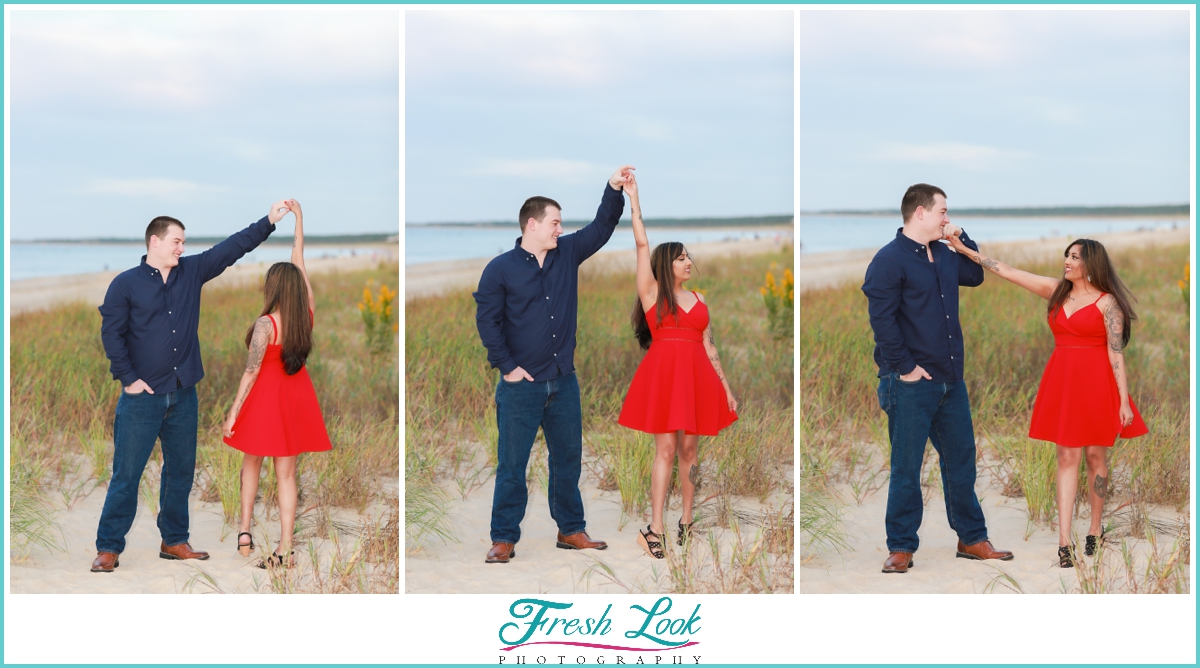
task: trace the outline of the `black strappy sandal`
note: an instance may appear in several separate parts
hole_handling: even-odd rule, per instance
[[[237,551],[241,556],[246,557],[250,556],[255,547],[252,535],[250,532],[242,532],[237,535]],[[249,544],[240,544],[240,538],[243,534],[249,537]]]
[[[691,536],[692,528],[694,521],[685,525],[680,521],[678,524],[678,538],[677,543],[679,546],[683,546],[685,540],[690,540]]]
[[[268,569],[269,567],[284,568],[284,556],[274,552],[270,556],[262,560],[258,563],[257,567],[261,569]],[[294,555],[294,550],[289,553],[286,567],[290,569],[295,566],[292,558]]]
[[[1090,557],[1095,555],[1098,550],[1098,546],[1105,541],[1106,531],[1102,531],[1101,536],[1087,535],[1085,538],[1085,555]]]
[[[1060,546],[1058,549],[1059,564],[1060,568],[1074,568],[1073,549],[1069,546]]]
[[[661,541],[661,536],[654,533],[648,525],[646,530],[639,530],[638,542],[652,558],[659,559],[665,559],[665,553]]]

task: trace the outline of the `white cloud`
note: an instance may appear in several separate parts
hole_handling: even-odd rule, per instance
[[[158,197],[166,199],[173,199],[187,195],[225,190],[221,187],[208,185],[185,180],[158,178],[95,178],[88,181],[78,192],[85,194],[117,195],[139,197]]]
[[[663,63],[689,63],[695,67],[760,60],[766,58],[791,59],[793,51],[793,25],[792,12],[708,10],[686,11],[639,11],[538,10],[532,11],[409,11],[406,16],[406,81],[442,84],[448,78],[485,79],[494,84],[544,84],[547,89],[581,89],[662,74]],[[666,67],[677,77],[679,67]]]
[[[947,165],[973,170],[981,170],[1033,156],[1031,153],[988,146],[959,143],[940,143],[918,144],[886,143],[868,157],[871,161]]]
[[[399,80],[399,16],[397,11],[328,11],[306,10],[271,11],[213,10],[13,10],[10,14],[12,96],[24,104],[44,104],[73,99],[144,110],[206,108],[259,94],[263,104],[287,104],[283,91],[311,92],[313,86]]]

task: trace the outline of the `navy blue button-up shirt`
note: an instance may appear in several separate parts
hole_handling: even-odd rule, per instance
[[[880,377],[894,372],[909,374],[918,364],[937,382],[952,382],[962,380],[964,347],[958,313],[958,286],[980,286],[985,278],[983,268],[971,260],[953,251],[945,243],[935,242],[928,245],[935,261],[929,262],[926,246],[904,236],[902,227],[894,239],[877,252],[867,271],[862,289],[868,299],[870,320],[876,343],[874,354]],[[977,245],[963,232],[960,239],[969,249],[978,250]]]
[[[505,375],[520,366],[537,381],[549,380],[574,372],[573,354],[576,347],[578,266],[599,250],[610,238],[623,211],[624,199],[622,192],[607,185],[594,221],[577,232],[559,236],[556,249],[549,249],[540,267],[536,257],[520,246],[521,238],[517,239],[515,248],[493,259],[485,268],[474,296],[477,303],[477,327],[491,365]]]
[[[204,375],[198,338],[201,289],[204,283],[218,276],[241,257],[258,246],[276,229],[265,217],[199,255],[181,257],[164,282],[160,271],[148,264],[144,255],[140,266],[123,272],[114,278],[99,309],[102,316],[101,338],[113,377],[127,387],[140,378],[157,394],[194,386]]]

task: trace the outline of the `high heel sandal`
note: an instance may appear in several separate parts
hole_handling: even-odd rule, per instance
[[[250,532],[242,532],[237,535],[237,551],[241,556],[246,557],[250,556],[255,548],[252,535]],[[243,534],[249,537],[249,544],[244,544],[240,543],[240,538]]]
[[[265,558],[258,563],[257,567],[261,569],[267,569],[271,567],[279,568],[284,567],[284,556],[273,551],[271,555]],[[288,553],[288,562],[286,566],[289,569],[294,567],[294,550]]]
[[[694,521],[684,525],[680,519],[678,526],[678,538],[677,543],[679,546],[683,546],[685,540],[690,540],[692,528]]]
[[[639,530],[638,542],[652,558],[659,559],[663,559],[665,555],[661,541],[661,536],[653,532],[648,524],[646,531]]]
[[[1074,558],[1071,546],[1060,546],[1058,549],[1059,564],[1060,568],[1074,568]]]
[[[1104,542],[1106,534],[1106,531],[1102,530],[1101,536],[1090,535],[1090,534],[1085,537],[1085,555],[1090,557],[1095,555],[1098,550],[1098,546]]]

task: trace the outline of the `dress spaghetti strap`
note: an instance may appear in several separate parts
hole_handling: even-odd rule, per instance
[[[274,317],[269,314],[267,316],[270,320],[272,326],[273,332],[271,342],[272,345],[276,345],[278,336],[278,329]]]

